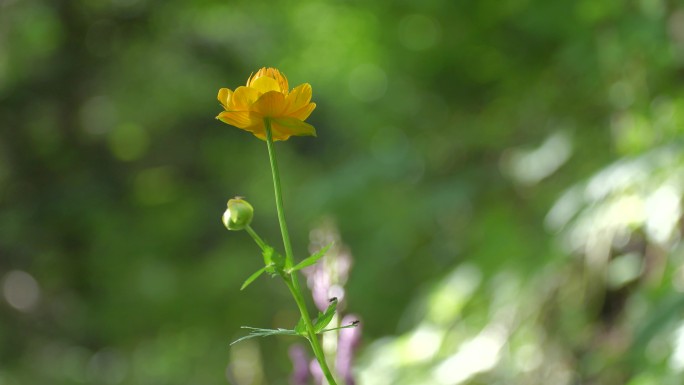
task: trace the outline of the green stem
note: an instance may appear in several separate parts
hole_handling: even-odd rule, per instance
[[[269,118],[265,118],[264,122],[266,133],[266,139],[274,185],[277,213],[286,254],[285,270],[290,269],[294,264],[294,260],[292,248],[284,215],[281,186],[279,172],[276,159],[272,133],[271,123]],[[330,385],[337,385],[333,376],[328,366],[319,340],[314,330],[313,324],[305,304],[301,291],[296,273],[289,275],[289,279],[284,277],[286,285],[288,286],[299,309],[305,324],[309,340],[315,355],[324,374]]]
[[[263,251],[266,249],[267,245],[251,227],[251,226],[248,225],[244,228],[247,232],[253,239]]]
[[[285,269],[290,269],[293,265],[293,253],[288,230],[284,215],[281,187],[279,173],[272,136],[271,124],[270,119],[266,118],[264,120],[266,129],[267,139],[267,145],[273,179],[277,212],[281,232],[285,249],[286,255]]]
[[[308,313],[304,300],[298,287],[295,287],[295,282],[298,280],[294,274],[290,276],[290,280],[285,279],[286,284],[290,290],[304,320],[306,327],[308,336],[307,337],[310,343],[315,356],[320,366],[328,381],[329,385],[336,385],[335,380],[327,364],[324,353],[317,336],[313,329],[313,324]]]

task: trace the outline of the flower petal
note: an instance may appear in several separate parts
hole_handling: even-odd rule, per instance
[[[243,130],[251,132],[252,134],[258,138],[263,140],[266,141],[266,136],[265,127],[262,119],[260,122],[254,125],[244,128],[242,128]]]
[[[290,112],[296,111],[302,108],[310,102],[312,95],[312,89],[310,84],[305,83],[296,87],[287,95],[286,99],[288,103],[288,116]]]
[[[277,118],[271,120],[272,131],[274,140],[287,140],[291,135],[298,136],[316,136],[316,131],[313,126],[298,119],[287,117]]]
[[[260,93],[255,89],[243,86],[239,86],[234,92],[232,96],[226,109],[229,110],[241,111],[245,111],[249,110],[251,105],[259,98]]]
[[[284,74],[280,73],[280,71],[274,68],[268,68],[264,67],[251,76],[250,77],[247,82],[247,86],[252,86],[253,82],[262,77],[269,77],[277,81],[279,85],[279,90],[286,94],[289,89],[288,81]]]
[[[315,103],[309,103],[300,109],[296,111],[287,114],[288,117],[292,117],[298,119],[302,121],[306,120],[314,109],[315,109],[316,105]]]
[[[250,109],[264,116],[273,118],[282,116],[285,110],[285,96],[281,93],[277,91],[269,91],[260,96],[257,101],[253,103]]]
[[[245,129],[249,127],[257,125],[261,123],[263,126],[263,117],[258,114],[251,111],[223,111],[216,117],[223,122],[241,129]]]
[[[279,85],[278,81],[270,77],[264,76],[256,79],[257,80],[252,81],[249,87],[258,90],[261,94],[266,93],[270,91],[275,91],[282,92]]]
[[[227,109],[233,94],[232,90],[231,90],[227,88],[221,88],[218,93],[217,99],[225,109]]]

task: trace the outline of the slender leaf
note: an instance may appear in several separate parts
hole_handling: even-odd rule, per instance
[[[320,334],[332,331],[335,331],[350,328],[355,328],[359,326],[359,321],[354,321],[354,322],[348,325],[337,327],[326,329],[321,330],[319,333]]]
[[[276,335],[290,335],[294,336],[298,335],[294,330],[286,329],[265,329],[242,326],[241,329],[249,329],[251,333],[246,336],[242,337],[237,340],[233,341],[230,345],[232,345],[250,338],[261,337],[266,337]]]
[[[293,267],[290,271],[291,272],[297,271],[307,267],[313,265],[321,259],[333,244],[332,242],[326,246],[320,249],[319,251],[308,257]]]
[[[264,273],[269,266],[264,266],[264,267],[260,269],[254,273],[249,277],[248,277],[242,285],[240,289],[241,291],[244,289],[260,276],[260,275]]]
[[[337,298],[333,298],[330,304],[324,313],[319,316],[314,325],[314,329],[315,333],[321,332],[332,320],[335,314],[336,309],[338,302]]]

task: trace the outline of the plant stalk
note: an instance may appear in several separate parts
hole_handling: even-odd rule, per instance
[[[253,239],[261,249],[265,251],[267,246],[266,244],[259,236],[251,227],[252,226],[246,225],[245,229],[247,232]]]
[[[266,139],[274,185],[276,206],[282,236],[286,254],[285,269],[290,269],[294,264],[294,258],[288,230],[284,214],[282,195],[279,172],[276,159],[272,133],[271,122],[269,118],[264,118],[264,122],[266,133]],[[291,292],[300,312],[305,324],[308,338],[318,362],[329,384],[330,385],[337,385],[333,376],[328,366],[319,340],[314,330],[313,324],[305,304],[301,291],[296,273],[295,272],[284,278],[286,284]]]

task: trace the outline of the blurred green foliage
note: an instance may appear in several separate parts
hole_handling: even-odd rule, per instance
[[[356,261],[348,283],[348,309],[363,319],[364,343],[357,362],[360,384],[678,384],[684,365],[682,205],[684,113],[684,6],[661,0],[548,2],[540,0],[422,1],[290,1],[0,0],[0,384],[286,384],[290,366],[286,352],[293,338],[276,338],[227,347],[241,333],[240,326],[294,327],[297,312],[280,283],[262,278],[240,293],[240,283],[261,265],[261,255],[244,233],[228,233],[219,221],[228,197],[246,195],[256,210],[253,226],[274,245],[279,238],[265,143],[213,119],[221,109],[214,97],[220,87],[236,88],[261,66],[279,67],[292,85],[311,82],[317,107],[309,121],[318,128],[319,138],[296,138],[277,145],[293,242],[300,259],[307,255],[308,232],[325,217],[334,218]]]

